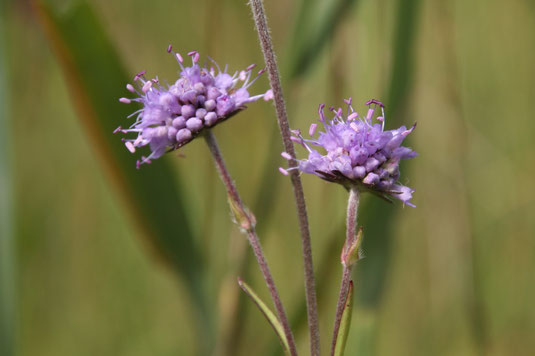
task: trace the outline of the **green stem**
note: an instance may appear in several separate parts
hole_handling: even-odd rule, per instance
[[[347,264],[343,263],[343,272],[336,312],[335,320],[333,330],[333,334],[331,346],[331,356],[334,355],[337,339],[345,303],[349,287],[352,269],[352,264]],[[346,229],[346,239],[344,248],[349,248],[354,242],[356,238],[357,216],[360,197],[359,191],[355,186],[350,189],[347,208]]]

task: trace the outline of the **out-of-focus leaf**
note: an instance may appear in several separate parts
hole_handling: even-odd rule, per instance
[[[363,248],[369,257],[357,268],[357,279],[360,285],[365,286],[358,295],[360,303],[375,313],[382,300],[383,290],[386,284],[391,260],[391,247],[394,231],[392,223],[399,204],[390,205],[378,199],[370,199],[359,209],[362,213],[360,217],[361,224],[365,227],[369,238],[364,241]],[[407,124],[405,112],[408,100],[413,82],[413,64],[414,45],[419,17],[420,0],[399,0],[395,30],[393,38],[393,59],[386,103],[386,107],[389,124],[392,128],[402,124]],[[359,354],[363,356],[376,354],[377,325],[373,324],[366,344],[359,344]],[[407,170],[407,163],[403,169]]]
[[[282,345],[286,354],[286,355],[290,355],[289,346],[282,325],[278,319],[275,315],[249,286],[239,278],[238,282],[240,286],[244,291],[252,300],[263,314],[274,330],[279,338]]]
[[[288,57],[286,61],[289,67],[287,72],[289,80],[303,76],[318,57],[320,52],[332,37],[337,27],[343,20],[344,15],[357,0],[352,0],[308,1],[302,0],[295,25],[293,40],[291,44]]]
[[[366,286],[359,295],[363,303],[369,306],[376,306],[380,301],[383,288],[385,284],[391,255],[390,248],[393,231],[392,226],[394,214],[399,208],[399,204],[389,205],[377,199],[371,199],[360,209],[362,213],[360,220],[370,238],[365,241],[363,247],[368,256],[373,256],[360,265],[358,271],[358,282]],[[386,107],[389,126],[393,128],[402,124],[412,124],[412,122],[407,123],[405,112],[410,93],[414,78],[412,74],[414,65],[413,57],[414,53],[414,45],[419,17],[420,0],[399,0],[398,4],[397,19],[393,41],[393,59],[386,103]],[[404,167],[406,171],[407,162]]]
[[[15,354],[15,341],[14,343],[16,317],[14,268],[15,266],[14,259],[16,255],[15,251],[12,218],[13,203],[12,198],[11,170],[10,129],[8,122],[8,101],[7,82],[4,58],[5,53],[4,34],[4,28],[5,4],[0,1],[0,355],[10,356]]]
[[[343,356],[351,323],[353,307],[353,283],[351,280],[346,298],[343,312],[340,327],[338,331],[337,339],[335,347],[334,356]]]
[[[196,307],[198,322],[202,326],[203,346],[208,348],[211,342],[205,338],[212,335],[212,318],[203,293],[202,280],[203,265],[187,216],[186,205],[180,192],[180,183],[165,159],[156,160],[151,166],[139,170],[135,169],[135,159],[125,148],[119,137],[112,134],[113,130],[131,113],[132,108],[118,102],[118,98],[125,94],[125,84],[129,81],[117,54],[90,5],[84,0],[78,1],[68,9],[59,13],[49,2],[35,0],[33,4],[53,50],[61,65],[71,96],[83,125],[98,156],[117,190],[121,195],[136,224],[147,238],[148,245],[170,266],[183,278],[192,296],[192,301]]]

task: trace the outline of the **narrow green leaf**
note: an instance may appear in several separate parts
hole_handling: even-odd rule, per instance
[[[183,278],[192,296],[192,301],[196,307],[198,323],[204,337],[203,346],[209,348],[211,342],[205,338],[212,335],[212,316],[201,284],[203,267],[202,258],[194,242],[194,238],[186,212],[186,202],[183,201],[180,182],[165,159],[158,160],[145,169],[135,170],[135,158],[125,148],[119,137],[111,133],[115,128],[124,123],[132,108],[118,102],[118,98],[125,95],[125,84],[129,81],[112,43],[103,29],[91,6],[84,0],[78,1],[65,11],[59,11],[47,1],[37,1],[33,3],[51,47],[60,63],[74,103],[80,119],[89,137],[90,141],[106,172],[123,199],[134,221],[147,239],[147,245]]]
[[[346,344],[351,323],[353,307],[353,291],[354,289],[352,280],[350,283],[347,295],[341,321],[340,327],[338,331],[335,348],[334,356],[343,356]]]
[[[360,210],[361,214],[360,219],[370,238],[363,242],[363,248],[370,257],[358,267],[358,282],[366,286],[359,295],[359,300],[365,305],[373,308],[380,303],[383,289],[386,281],[391,259],[392,224],[395,220],[394,216],[400,209],[399,204],[387,204],[379,199],[374,198],[367,201]],[[404,124],[412,124],[412,122],[407,123],[405,113],[413,82],[414,52],[414,44],[416,36],[421,2],[420,0],[399,0],[397,6],[398,10],[392,45],[393,57],[389,86],[386,103],[387,116],[390,127],[394,127]],[[408,164],[404,163],[402,169],[406,170]]]
[[[4,61],[5,47],[4,28],[5,4],[0,1],[0,354],[7,356],[15,355],[16,306],[15,287],[15,254],[13,223],[12,174],[10,128],[8,121],[8,93],[6,79],[6,65]]]
[[[289,346],[282,325],[278,319],[275,315],[258,296],[251,288],[251,287],[241,280],[241,278],[238,278],[238,282],[240,286],[244,291],[252,300],[257,306],[262,313],[270,324],[278,336],[286,354],[286,355],[290,355]]]
[[[313,1],[302,1],[298,14],[294,32],[293,40],[289,48],[289,57],[285,62],[290,64],[287,72],[290,79],[296,79],[305,74],[319,56],[318,54],[331,39],[337,28],[337,25],[343,22],[344,15],[350,11],[348,11],[356,2],[356,0],[342,0],[320,1],[315,0]]]

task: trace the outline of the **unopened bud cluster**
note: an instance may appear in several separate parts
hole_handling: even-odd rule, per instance
[[[245,108],[245,104],[263,98],[269,101],[272,97],[271,89],[263,94],[253,96],[249,95],[248,89],[265,70],[261,70],[255,78],[251,79],[252,71],[255,66],[251,65],[244,70],[230,75],[226,70],[222,71],[217,64],[212,60],[217,70],[213,67],[202,67],[198,64],[199,54],[194,51],[187,54],[191,57],[192,65],[188,67],[184,66],[182,55],[174,52],[170,46],[167,51],[175,56],[182,70],[179,78],[173,85],[164,85],[157,79],[147,79],[144,72],[137,74],[134,79],[137,88],[131,84],[127,84],[127,90],[139,96],[135,98],[121,98],[120,101],[127,104],[133,101],[141,103],[144,107],[132,115],[137,115],[137,119],[128,129],[118,128],[115,132],[130,133],[136,133],[138,137],[123,139],[127,148],[133,153],[139,147],[149,145],[151,152],[149,156],[141,158],[136,164],[150,163],[152,159],[158,158],[168,151],[180,148],[202,133],[203,129],[212,127],[225,120]]]

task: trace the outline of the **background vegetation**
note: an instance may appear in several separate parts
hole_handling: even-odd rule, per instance
[[[164,52],[169,43],[182,52],[196,49],[235,69],[263,62],[246,0],[151,1],[59,0],[51,1],[0,1],[0,355],[204,355],[216,345],[219,355],[280,355],[279,343],[258,311],[240,293],[235,277],[240,274],[267,300],[267,293],[242,236],[230,221],[224,191],[202,140],[191,143],[178,154],[171,154],[136,172],[134,159],[110,131],[128,122],[125,116],[132,109],[117,102],[131,76],[142,69],[171,82],[177,75],[177,64]],[[360,221],[365,228],[365,259],[356,267],[356,305],[346,355],[532,355],[535,351],[535,191],[534,187],[535,7],[532,1],[462,0],[312,0],[304,1],[268,0],[266,6],[282,73],[292,127],[305,129],[316,116],[317,104],[340,105],[351,95],[361,108],[368,98],[383,99],[387,105],[387,127],[419,123],[409,143],[421,156],[403,166],[403,181],[416,189],[414,210],[365,196]],[[254,210],[267,256],[296,332],[301,353],[308,354],[300,245],[289,180],[279,174],[281,144],[271,104],[259,103],[214,130],[245,202]],[[318,281],[323,349],[328,347],[340,275],[339,250],[342,244],[346,194],[342,188],[304,175]],[[268,88],[266,77],[253,87],[259,92]]]

